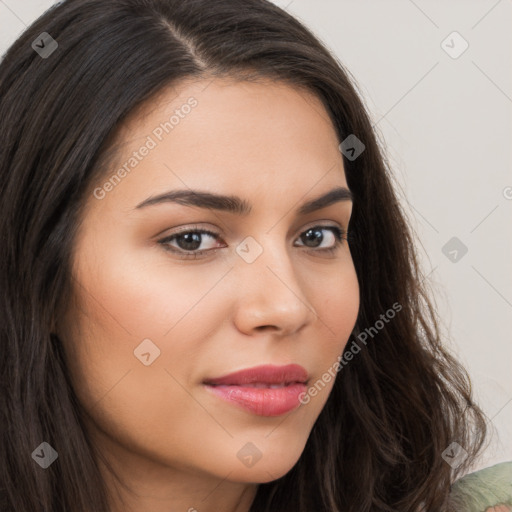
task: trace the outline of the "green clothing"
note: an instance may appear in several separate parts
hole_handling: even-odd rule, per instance
[[[449,503],[449,512],[484,512],[488,507],[492,507],[501,504],[512,507],[512,461],[498,464],[469,474],[454,482],[451,489]]]

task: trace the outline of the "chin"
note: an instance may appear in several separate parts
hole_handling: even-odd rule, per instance
[[[297,454],[288,452],[285,456],[278,450],[270,451],[269,455],[264,455],[251,466],[247,466],[243,464],[238,464],[233,468],[230,477],[231,481],[243,483],[267,483],[278,479],[286,475],[295,465],[300,457],[302,451]]]
[[[245,483],[262,484],[274,481],[284,476],[295,466],[292,464],[285,467],[281,465],[277,467],[273,466],[269,466],[239,470],[239,468],[230,476],[229,480],[238,483]]]

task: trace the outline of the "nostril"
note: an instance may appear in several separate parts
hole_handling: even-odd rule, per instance
[[[277,327],[276,326],[268,325],[263,325],[265,326],[260,326],[256,327],[256,330],[259,331],[266,330],[270,328],[273,329],[277,329]]]

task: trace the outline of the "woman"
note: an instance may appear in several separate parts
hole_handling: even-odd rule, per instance
[[[1,510],[99,512],[132,510],[171,511],[438,511],[447,506],[451,484],[472,466],[484,444],[486,429],[483,413],[473,401],[467,372],[444,348],[408,228],[391,183],[391,175],[361,101],[342,66],[301,23],[265,0],[66,0],[45,13],[10,48],[0,66],[0,112],[4,125],[0,154],[2,327],[1,331],[2,419]]]

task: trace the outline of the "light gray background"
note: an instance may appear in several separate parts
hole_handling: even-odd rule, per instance
[[[471,375],[477,398],[488,417],[493,434],[492,443],[474,469],[512,459],[512,257],[512,175],[511,171],[512,121],[512,0],[273,0],[300,19],[315,32],[355,77],[403,192],[401,198],[417,236],[424,271],[432,287],[445,331],[451,334],[449,345],[459,356]],[[0,53],[4,51],[29,24],[55,2],[51,0],[0,0]],[[453,58],[443,49],[442,42],[456,30],[470,46],[457,58]],[[468,249],[467,254],[452,263],[441,249],[453,237],[457,237]],[[461,41],[450,37],[445,44],[454,52],[461,48]]]

